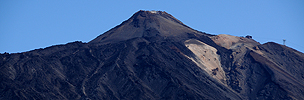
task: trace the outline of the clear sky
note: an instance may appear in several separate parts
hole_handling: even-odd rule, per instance
[[[286,41],[286,45],[304,53],[304,0],[211,0],[207,1],[201,0],[151,0],[147,1],[141,0],[81,0],[0,0],[0,53],[8,52],[11,53],[23,52],[36,49],[43,48],[53,45],[64,44],[75,41],[79,41],[88,42],[103,33],[119,24],[130,17],[136,12],[140,10],[159,10],[168,12],[185,24],[197,30],[213,34],[228,34],[236,36],[241,36],[252,35],[253,39],[261,43],[265,43],[271,41],[282,44],[284,38]]]

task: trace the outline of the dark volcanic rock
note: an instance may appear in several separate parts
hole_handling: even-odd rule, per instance
[[[288,47],[273,43],[260,44],[250,38],[245,38],[226,35],[211,35],[194,30],[184,24],[166,12],[156,11],[139,11],[126,21],[96,38],[88,43],[76,42],[21,53],[0,55],[0,99],[91,99],[200,99],[209,99],[220,100],[231,99],[235,100],[242,99],[304,99],[303,87],[304,70],[304,54]]]

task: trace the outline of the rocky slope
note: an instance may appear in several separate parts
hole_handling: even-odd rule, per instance
[[[279,44],[273,43],[261,44],[250,38],[239,37],[222,34],[220,35],[212,35],[197,31],[187,26],[166,12],[158,11],[139,11],[130,18],[119,25],[99,36],[88,43],[76,42],[39,49],[21,53],[9,54],[5,53],[0,55],[0,99],[146,99],[215,99],[217,100],[230,99],[236,100],[241,99],[304,99],[304,87],[303,83],[304,75],[304,54],[293,49]]]

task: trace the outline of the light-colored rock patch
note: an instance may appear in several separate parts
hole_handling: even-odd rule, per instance
[[[200,68],[204,70],[211,76],[220,82],[224,83],[225,85],[225,80],[226,80],[225,76],[225,72],[223,70],[221,66],[220,59],[219,61],[220,57],[216,52],[218,50],[213,47],[208,45],[198,40],[191,39],[186,41],[185,40],[185,44],[188,49],[192,51],[195,55],[196,56],[191,57],[187,57],[197,64]]]
[[[228,35],[224,34],[220,34],[220,35],[215,36],[211,38],[215,43],[219,45],[228,49],[230,49],[230,48],[233,44],[238,42],[239,41],[239,37]]]
[[[219,34],[221,35],[217,35],[210,38],[218,45],[223,47],[227,49],[238,49],[243,46],[250,48],[252,48],[257,45],[261,44],[257,42],[252,39],[243,37],[239,37],[225,34]]]

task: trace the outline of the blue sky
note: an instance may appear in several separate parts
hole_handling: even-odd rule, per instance
[[[236,36],[241,36],[252,35],[255,40],[261,43],[271,42],[270,41],[282,44],[284,38],[286,41],[286,45],[304,53],[304,0],[230,0],[212,0],[208,1],[198,0],[162,0],[146,1],[142,0],[138,1],[134,0],[122,1],[113,0],[109,1],[101,0],[0,0],[0,53],[8,52],[11,53],[23,52],[36,49],[43,48],[53,45],[64,44],[75,41],[80,41],[87,42],[93,39],[99,35],[114,27],[130,17],[136,12],[140,10],[159,10],[168,12],[185,24],[197,30],[213,34],[228,34]]]

